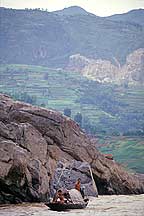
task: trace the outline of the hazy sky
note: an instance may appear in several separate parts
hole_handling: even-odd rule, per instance
[[[100,16],[106,16],[118,13],[123,13],[133,9],[144,8],[144,0],[0,0],[1,6],[1,7],[16,8],[46,8],[49,10],[47,11],[52,11],[62,9],[66,7],[73,6],[75,5],[83,7],[85,9],[90,12]]]

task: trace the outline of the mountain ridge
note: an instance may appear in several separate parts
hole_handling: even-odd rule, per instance
[[[87,15],[61,16],[51,12],[43,11],[36,9],[32,10],[17,10],[1,8],[0,10],[1,18],[1,28],[2,30],[0,36],[1,41],[0,48],[0,52],[4,54],[0,57],[0,63],[17,64],[41,65],[55,68],[59,67],[63,68],[67,64],[69,57],[74,54],[79,53],[84,56],[95,59],[99,58],[107,60],[113,61],[113,57],[118,59],[118,61],[122,64],[126,61],[126,56],[135,50],[144,47],[144,40],[142,36],[144,33],[144,27],[138,24],[117,21],[113,21],[107,18],[99,17],[95,15]],[[9,52],[9,50],[13,50],[13,52]]]
[[[110,16],[106,17],[106,18],[117,21],[121,21],[125,22],[124,21],[133,23],[137,23],[141,25],[144,25],[143,21],[144,19],[144,9],[140,8],[141,9],[136,9],[129,11],[126,13],[121,14],[117,14]]]

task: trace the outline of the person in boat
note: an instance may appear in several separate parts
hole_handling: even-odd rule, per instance
[[[64,193],[65,204],[66,203],[72,203],[71,197],[70,196],[69,191],[65,190]]]
[[[84,196],[84,188],[85,187],[81,188],[81,179],[79,177],[75,184],[75,189],[79,191],[81,194],[84,199],[85,194]]]
[[[79,191],[80,193],[81,187],[81,180],[82,179],[78,178],[75,184],[75,189]]]
[[[53,203],[59,203],[63,204],[64,202],[64,196],[61,189],[59,189],[56,193],[53,199]]]

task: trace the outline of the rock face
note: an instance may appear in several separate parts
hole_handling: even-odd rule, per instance
[[[63,163],[70,162],[74,160],[81,163],[86,162],[90,164],[99,194],[138,194],[144,192],[144,187],[141,181],[139,181],[138,177],[130,175],[115,162],[107,159],[99,152],[98,152],[84,132],[79,127],[75,122],[68,118],[57,112],[33,106],[15,101],[5,95],[0,94],[0,203],[18,203],[24,201],[34,202],[39,201],[46,201],[50,195],[53,182],[55,178],[55,172],[58,162],[62,161]],[[87,183],[89,183],[90,174],[85,170],[85,175],[88,174]]]
[[[137,83],[144,84],[144,48],[140,48],[142,49],[135,50],[134,52],[127,56],[126,63],[122,68],[123,79],[127,80],[127,82],[132,83]]]
[[[101,83],[107,83],[128,84],[144,84],[144,49],[142,48],[140,49],[134,51],[134,52],[127,56],[126,62],[122,67],[120,64],[117,60],[116,58],[113,58],[114,63],[111,63],[111,62],[107,60],[97,59],[89,59],[79,54],[76,54],[69,57],[69,61],[68,65],[66,69],[68,70],[72,70],[81,72],[82,75],[85,76],[90,79],[97,81]]]
[[[65,163],[63,163],[60,161],[57,166],[55,173],[50,185],[51,194],[55,194],[55,193],[58,189],[59,188],[67,188],[68,190],[73,189],[76,182],[79,177],[81,180],[81,188],[83,188],[84,192],[85,195],[94,196],[98,196],[98,192],[95,184],[93,180],[93,176],[91,174],[91,169],[88,163],[87,162],[83,162],[74,160],[73,161]]]

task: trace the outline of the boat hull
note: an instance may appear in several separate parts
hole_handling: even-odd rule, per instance
[[[86,203],[79,204],[67,203],[69,204],[65,203],[64,204],[58,203],[44,203],[52,210],[57,211],[61,211],[73,209],[82,209],[86,208],[86,207],[88,203],[89,202],[84,202]]]

